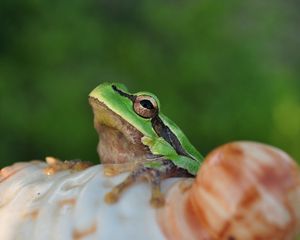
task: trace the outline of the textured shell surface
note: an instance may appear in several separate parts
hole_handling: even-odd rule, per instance
[[[89,240],[98,239],[108,240],[133,239],[158,240],[162,239],[179,240],[251,240],[255,239],[268,240],[296,240],[300,233],[300,168],[291,157],[279,149],[267,145],[250,142],[234,142],[218,147],[207,156],[196,177],[187,179],[183,178],[166,179],[162,183],[162,191],[165,195],[165,207],[155,209],[149,204],[150,194],[150,188],[148,183],[136,183],[124,192],[117,203],[110,205],[104,201],[105,194],[125,179],[128,173],[110,177],[105,175],[103,165],[96,165],[81,171],[67,170],[57,171],[51,174],[45,170],[48,166],[46,162],[36,161],[20,163],[4,168],[0,172],[0,240],[46,239],[65,240]]]
[[[149,205],[150,189],[148,185],[144,183],[137,184],[124,193],[118,203],[110,205],[104,202],[104,195],[114,186],[124,180],[126,174],[110,177],[105,176],[101,165],[94,166],[80,172],[62,171],[49,176],[42,170],[47,166],[45,162],[34,161],[26,163],[18,163],[2,169],[0,177],[0,239],[4,240],[17,239],[53,239],[57,240],[80,239],[150,239],[164,239],[156,220],[155,210]],[[163,189],[167,188],[177,179],[172,179],[163,182]]]
[[[189,189],[184,192],[178,183],[173,186],[167,194],[167,206],[159,210],[159,222],[168,239],[211,240],[295,240],[300,233],[300,169],[292,158],[281,150],[264,144],[249,142],[234,142],[219,147],[209,154]]]

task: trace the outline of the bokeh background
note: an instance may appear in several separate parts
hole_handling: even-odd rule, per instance
[[[72,1],[0,0],[0,167],[5,166],[14,162],[55,156],[64,159],[79,159],[98,162],[96,147],[98,138],[93,128],[92,113],[87,101],[87,95],[98,84],[105,81],[121,81],[133,92],[145,90],[155,93],[161,101],[162,111],[179,125],[198,149],[204,154],[224,143],[236,140],[254,140],[274,145],[286,151],[294,158],[300,160],[300,30],[299,0],[251,0],[246,1],[228,0],[224,2],[208,0],[168,0],[164,1],[146,0],[76,0]]]

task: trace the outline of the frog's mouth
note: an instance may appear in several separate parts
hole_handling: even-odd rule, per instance
[[[141,143],[141,139],[143,136],[143,134],[117,114],[110,110],[110,109],[97,99],[89,96],[89,103],[91,104],[94,114],[94,126],[99,135],[100,140],[98,146],[97,150],[102,163],[121,163],[142,161],[145,160],[151,156],[151,153],[148,147]]]

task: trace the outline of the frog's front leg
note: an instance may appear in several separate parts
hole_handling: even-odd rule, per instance
[[[151,189],[151,197],[150,202],[153,207],[159,207],[163,206],[165,201],[163,195],[161,191],[161,180],[172,176],[183,177],[188,176],[185,170],[178,169],[171,161],[165,160],[158,161],[153,161],[149,164],[150,163],[143,163],[136,165],[127,178],[122,182],[113,188],[110,192],[106,194],[105,199],[106,203],[115,203],[119,199],[121,195],[125,190],[136,182],[140,181],[145,180],[150,183]]]
[[[152,194],[150,202],[154,207],[158,207],[163,206],[164,202],[164,198],[162,193],[161,192],[160,188],[161,178],[161,174],[159,170],[157,169],[146,167],[143,165],[138,165],[130,174],[125,180],[113,188],[110,192],[106,194],[105,199],[106,203],[115,203],[119,199],[121,195],[128,187],[132,185],[136,182],[145,179],[149,182],[151,186],[151,190]]]
[[[135,166],[135,167],[131,172],[127,178],[122,182],[113,188],[110,192],[106,194],[105,199],[106,203],[115,203],[120,197],[122,193],[123,192],[137,181],[146,180],[150,183],[151,187],[152,194],[150,202],[155,207],[159,207],[163,205],[164,203],[164,199],[160,189],[161,177],[161,171],[165,171],[166,170],[161,170],[157,168],[153,168],[146,166],[143,164],[139,164]],[[117,168],[118,167],[123,164],[118,164]]]

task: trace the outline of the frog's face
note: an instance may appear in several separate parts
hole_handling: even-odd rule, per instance
[[[153,94],[142,92],[133,95],[128,93],[126,87],[121,84],[101,84],[89,94],[89,101],[92,107],[94,114],[94,125],[101,139],[98,146],[98,152],[103,163],[119,163],[139,161],[149,159],[152,155],[148,147],[141,142],[141,138],[144,136],[155,136],[151,123],[151,118],[158,114],[159,110],[159,104],[158,100]]]

